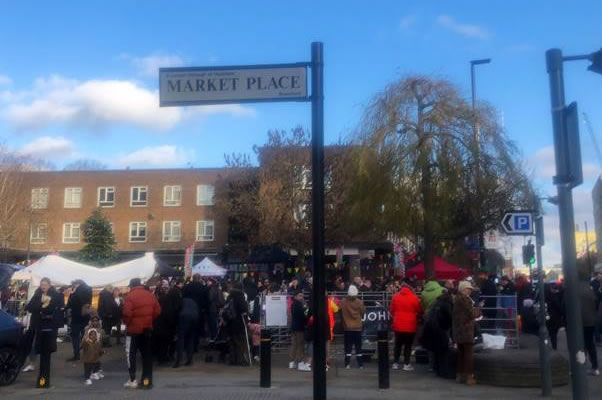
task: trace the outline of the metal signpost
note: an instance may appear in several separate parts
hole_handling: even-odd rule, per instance
[[[311,46],[311,61],[291,64],[203,67],[177,68],[159,68],[160,106],[181,106],[261,102],[312,101],[312,189],[313,271],[313,299],[315,320],[314,339],[313,400],[326,400],[326,350],[327,326],[324,255],[324,144],[323,131],[323,43],[314,41]],[[311,97],[307,92],[307,67],[311,67]]]
[[[538,276],[539,314],[538,318],[539,328],[539,349],[540,369],[542,385],[542,396],[546,397],[551,395],[552,389],[551,368],[549,358],[549,353],[547,333],[547,329],[545,324],[546,318],[545,294],[544,289],[544,275],[541,249],[544,244],[543,219],[542,215],[535,216],[536,212],[521,210],[506,212],[501,222],[502,228],[507,235],[513,235],[528,236],[533,235],[535,226]],[[529,262],[529,270],[531,273],[531,262]]]

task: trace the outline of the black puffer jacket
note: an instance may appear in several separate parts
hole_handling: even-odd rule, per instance
[[[243,291],[236,289],[232,289],[228,297],[228,304],[224,307],[232,307],[234,311],[234,317],[232,320],[226,321],[227,325],[227,330],[231,335],[238,334],[245,334],[247,316],[248,312],[248,305],[244,295]]]
[[[85,284],[81,284],[71,295],[69,298],[67,308],[71,309],[71,324],[81,324],[86,325],[89,320],[89,315],[82,315],[83,306],[87,304],[90,305],[92,300],[92,289]]]

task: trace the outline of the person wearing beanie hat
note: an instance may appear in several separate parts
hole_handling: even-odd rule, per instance
[[[480,314],[479,310],[474,307],[473,301],[470,297],[474,289],[471,283],[465,280],[460,282],[458,288],[458,294],[455,299],[453,311],[452,326],[453,324],[453,336],[458,346],[457,374],[456,381],[459,383],[465,383],[468,385],[473,385],[477,383],[474,377],[474,363],[473,356],[474,338],[475,320]]]
[[[355,347],[356,358],[359,368],[363,369],[362,350],[362,337],[363,325],[362,320],[365,314],[365,307],[362,301],[358,297],[359,291],[356,286],[351,285],[348,290],[348,295],[343,301],[341,307],[344,330],[345,367],[349,370],[353,347]]]

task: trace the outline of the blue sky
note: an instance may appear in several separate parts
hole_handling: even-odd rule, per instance
[[[115,168],[199,166],[206,167],[223,165],[223,153],[251,151],[253,145],[263,143],[268,129],[288,129],[298,124],[310,127],[310,105],[303,103],[279,103],[256,105],[158,109],[156,69],[160,66],[202,66],[309,61],[311,41],[323,40],[325,55],[325,116],[326,142],[333,142],[352,133],[366,103],[389,82],[411,72],[451,79],[469,99],[470,91],[469,59],[492,57],[492,64],[477,67],[477,95],[497,107],[509,136],[517,142],[543,194],[552,194],[553,157],[548,85],[544,59],[546,48],[561,47],[566,54],[589,53],[602,47],[602,2],[592,1],[562,2],[558,1],[452,2],[362,1],[330,2],[234,1],[222,6],[217,2],[170,1],[2,2],[0,9],[0,139],[12,150],[48,159],[59,167],[79,157],[98,159]],[[588,112],[598,140],[602,142],[602,76],[586,71],[587,62],[566,63],[565,74],[568,101],[579,100],[580,111]],[[593,227],[590,190],[600,168],[588,132],[581,126],[586,183],[575,191],[576,221],[588,220]],[[545,255],[550,264],[559,262],[556,209],[547,208],[546,229],[549,239]]]

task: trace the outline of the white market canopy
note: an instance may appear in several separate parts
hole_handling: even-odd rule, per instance
[[[204,277],[223,277],[227,272],[227,270],[219,266],[209,259],[206,256],[203,260],[192,267],[192,274],[199,274]]]
[[[45,256],[30,266],[14,273],[11,280],[30,280],[30,287],[38,287],[41,279],[45,277],[49,278],[54,286],[67,286],[77,279],[82,279],[88,286],[99,288],[109,285],[120,287],[128,286],[131,279],[138,278],[143,282],[151,278],[155,272],[156,264],[153,252],[147,252],[143,257],[110,266],[99,268],[80,263],[55,255]]]

